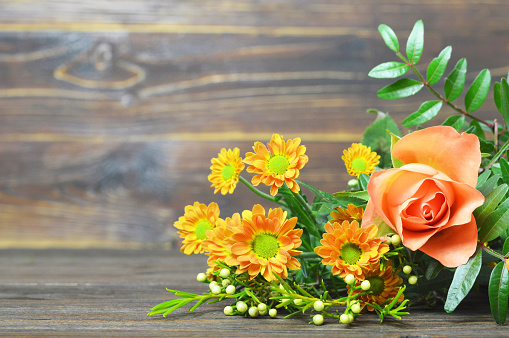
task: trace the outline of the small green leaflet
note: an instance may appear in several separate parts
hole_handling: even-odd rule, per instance
[[[446,67],[451,55],[452,47],[448,46],[442,50],[438,57],[432,60],[428,67],[427,72],[427,81],[429,85],[433,85],[439,81],[445,71]]]
[[[423,51],[424,41],[424,26],[422,20],[418,20],[415,24],[411,32],[407,41],[406,50],[407,57],[410,62],[415,65],[419,61]]]
[[[491,75],[489,69],[483,69],[476,78],[470,87],[465,96],[465,107],[467,112],[471,113],[477,110],[484,102],[487,96],[488,92],[490,88],[491,80]]]
[[[397,99],[407,97],[413,95],[422,89],[423,83],[417,80],[404,78],[399,80],[392,84],[381,89],[377,93],[378,97],[384,99]]]
[[[474,214],[478,227],[482,228],[486,219],[495,209],[502,200],[509,189],[509,186],[506,184],[501,184],[493,190],[486,196],[484,204],[476,209],[473,214]]]
[[[367,75],[373,78],[394,78],[398,77],[407,73],[409,69],[409,66],[403,63],[399,62],[387,62],[378,65],[371,70]]]
[[[503,117],[505,125],[509,125],[509,86],[506,80],[507,79],[502,79],[500,85],[500,107],[501,113]]]
[[[402,125],[405,127],[409,127],[414,126],[428,122],[436,116],[440,110],[442,106],[442,101],[436,100],[434,101],[428,101],[423,103],[417,111],[413,113],[403,120]]]
[[[401,137],[398,136],[393,134],[391,131],[387,130],[387,131],[391,136],[391,160],[394,168],[399,168],[403,166],[404,164],[402,161],[394,157],[392,153],[394,147]]]
[[[465,116],[463,115],[451,115],[453,116],[449,116],[442,124],[444,126],[449,126],[453,127],[456,131],[460,132],[463,127],[465,123]]]
[[[489,298],[491,311],[494,319],[497,324],[502,325],[504,324],[506,320],[508,307],[509,289],[509,272],[506,267],[503,260],[496,265],[491,274],[488,289],[489,287]]]
[[[384,24],[380,24],[382,25],[379,25],[378,29],[385,43],[390,49],[396,53],[399,51],[399,43],[396,35],[392,29],[388,26]]]
[[[465,82],[465,78],[467,69],[467,61],[464,57],[457,62],[457,63],[453,71],[447,76],[444,86],[444,91],[446,99],[449,102],[453,101],[458,98],[461,94],[463,90]]]
[[[479,241],[482,243],[487,241],[491,241],[495,239],[506,230],[509,225],[509,199],[505,199],[501,204],[497,206],[495,211],[488,215],[479,230]]]
[[[480,271],[482,263],[482,250],[478,249],[475,254],[471,257],[467,263],[458,267],[455,272],[453,280],[449,288],[446,302],[444,308],[445,311],[449,313],[455,310],[456,308],[469,292],[473,285]]]

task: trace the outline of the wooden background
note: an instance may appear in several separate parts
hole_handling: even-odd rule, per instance
[[[304,0],[178,1],[166,0],[98,1],[26,1],[0,1],[0,247],[110,247],[114,248],[171,247],[177,237],[171,226],[188,204],[218,202],[223,218],[261,201],[240,185],[234,195],[214,195],[207,178],[211,159],[223,148],[238,147],[244,155],[256,140],[266,142],[275,131],[289,138],[300,136],[310,160],[301,174],[301,179],[331,193],[343,189],[349,178],[340,157],[343,149],[360,140],[363,130],[374,118],[365,112],[369,107],[387,111],[399,122],[431,96],[425,93],[417,99],[386,101],[376,98],[376,91],[390,82],[368,78],[367,73],[379,63],[396,59],[381,40],[376,27],[383,22],[395,30],[403,47],[414,22],[423,18],[425,27],[425,48],[421,70],[447,45],[454,47],[449,69],[462,57],[468,58],[468,81],[483,68],[489,68],[497,81],[509,71],[509,4],[506,0],[476,1]],[[476,114],[496,117],[492,103]],[[442,112],[441,121],[451,112]]]

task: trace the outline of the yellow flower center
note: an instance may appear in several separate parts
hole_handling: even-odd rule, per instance
[[[268,162],[268,167],[269,171],[278,175],[283,175],[287,171],[290,164],[288,160],[285,156],[281,155],[278,155],[271,157]]]
[[[365,279],[369,280],[371,286],[369,290],[372,291],[372,295],[377,296],[381,294],[384,291],[385,287],[385,282],[383,278],[379,276],[370,276],[372,277],[368,277]]]
[[[355,265],[358,261],[362,255],[362,251],[358,245],[354,243],[348,242],[341,247],[340,254],[341,259],[345,261],[347,264],[351,265]]]
[[[196,225],[195,230],[195,234],[197,239],[199,240],[203,240],[207,238],[206,233],[207,230],[211,230],[213,228],[211,223],[207,220],[202,220]]]
[[[235,172],[234,168],[230,165],[227,165],[223,167],[222,173],[222,177],[225,181],[229,180],[233,178]]]
[[[260,257],[267,259],[274,257],[278,254],[279,245],[276,238],[272,235],[268,234],[261,234],[256,236],[252,244],[253,251]]]
[[[367,162],[364,158],[354,158],[351,162],[351,166],[354,171],[359,172],[364,172],[367,168],[368,163]]]

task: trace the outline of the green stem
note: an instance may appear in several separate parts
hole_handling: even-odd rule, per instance
[[[500,254],[493,250],[485,246],[483,245],[485,244],[481,244],[481,248],[489,254],[493,256],[498,258],[503,261],[506,259],[502,254]]]
[[[488,167],[489,167],[494,164],[494,162],[498,160],[502,155],[505,152],[509,149],[509,141],[502,146],[502,147],[494,156],[490,162],[487,166]]]
[[[298,202],[303,208],[305,210],[305,214],[308,221],[314,226],[316,226],[316,221],[313,215],[312,216],[312,211],[309,205],[304,199],[301,194],[292,192]]]
[[[281,197],[279,196],[275,197],[267,194],[257,189],[250,183],[244,178],[241,176],[239,176],[239,180],[250,190],[257,195],[270,201],[274,203],[276,203],[284,207],[288,207],[287,206],[284,202],[280,201]]]

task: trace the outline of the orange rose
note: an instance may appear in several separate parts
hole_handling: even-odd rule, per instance
[[[471,212],[484,203],[484,196],[475,188],[481,159],[479,139],[474,135],[464,133],[460,135],[452,127],[436,126],[411,133],[401,138],[393,147],[393,155],[404,163],[403,167],[373,172],[367,188],[370,198],[363,219],[363,226],[371,224],[379,217],[400,235],[403,245],[412,250],[420,250],[441,262],[446,267],[456,267],[466,263],[477,247],[477,224]]]

